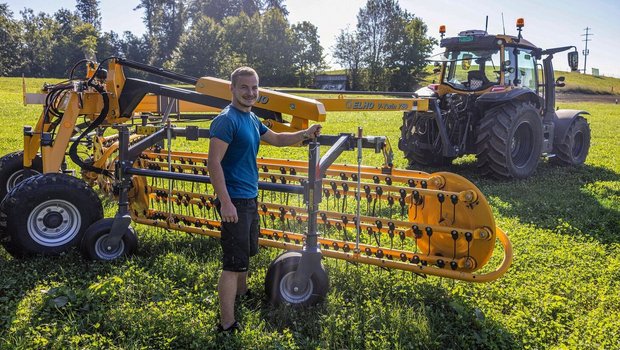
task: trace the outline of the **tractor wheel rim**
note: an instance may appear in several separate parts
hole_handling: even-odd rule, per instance
[[[312,279],[309,279],[304,290],[295,291],[293,286],[294,280],[294,276],[295,272],[291,271],[284,275],[280,281],[279,285],[281,294],[283,299],[288,303],[293,304],[299,304],[304,302],[308,300],[312,294],[313,288],[313,284]]]
[[[11,174],[7,180],[6,185],[6,189],[7,193],[11,191],[18,184],[24,180],[24,171],[25,170],[21,169]],[[32,174],[40,174],[40,172],[31,169]]]
[[[81,216],[76,206],[67,201],[58,199],[52,199],[44,202],[35,207],[31,212],[28,218],[27,225],[27,230],[31,238],[37,243],[43,246],[54,247],[63,245],[74,239],[78,234],[81,224]]]
[[[533,134],[529,124],[527,123],[521,123],[517,128],[514,133],[510,143],[510,152],[513,164],[517,167],[521,167],[525,166],[531,157],[533,146],[532,138]]]
[[[99,237],[95,243],[95,252],[98,257],[103,260],[113,260],[122,255],[124,251],[124,243],[121,239],[115,246],[108,243],[109,234],[105,234]]]
[[[572,152],[573,157],[576,158],[580,156],[584,147],[584,136],[582,132],[578,132],[574,135],[573,139]]]

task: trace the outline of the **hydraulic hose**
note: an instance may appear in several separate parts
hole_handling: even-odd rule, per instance
[[[69,155],[72,161],[78,165],[82,169],[111,177],[114,177],[107,169],[99,168],[86,163],[77,155],[77,148],[81,140],[85,136],[101,124],[105,119],[109,110],[109,98],[106,91],[102,86],[90,83],[89,84],[102,96],[103,102],[103,107],[99,115],[77,138],[70,147],[69,151]]]

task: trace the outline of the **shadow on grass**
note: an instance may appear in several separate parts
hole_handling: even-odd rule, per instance
[[[587,165],[576,167],[564,167],[542,162],[533,176],[523,180],[501,181],[493,180],[480,176],[473,161],[467,161],[440,170],[431,168],[417,169],[429,172],[440,171],[450,171],[463,176],[478,186],[489,201],[492,207],[505,217],[518,217],[523,222],[530,223],[540,228],[553,230],[559,233],[591,237],[605,244],[620,242],[620,208],[618,207],[620,174],[603,167]]]
[[[196,344],[207,344],[198,348],[215,348],[213,309],[216,301],[213,295],[219,267],[218,241],[199,236],[181,235],[158,231],[144,232],[150,228],[138,227],[140,245],[136,256],[108,262],[85,261],[75,248],[59,257],[39,257],[13,259],[0,247],[0,340],[0,348],[65,348],[69,347],[82,348],[187,348]],[[36,346],[36,341],[46,341],[48,346]],[[204,321],[206,328],[195,326]]]
[[[314,307],[292,309],[285,306],[276,307],[266,306],[261,311],[261,318],[267,321],[269,327],[281,332],[291,332],[295,338],[295,343],[304,348],[355,349],[372,348],[461,349],[522,348],[519,339],[498,323],[485,317],[484,312],[474,306],[475,302],[451,295],[449,289],[452,281],[433,279],[425,279],[403,272],[396,271],[388,272],[363,265],[357,268],[342,262],[331,264],[330,275],[332,289],[324,303]]]
[[[64,312],[69,309],[77,310],[84,307],[85,301],[80,294],[81,290],[95,280],[97,275],[104,274],[113,267],[102,264],[92,265],[85,263],[74,250],[57,257],[46,257],[42,256],[18,259],[11,258],[4,250],[0,248],[0,300],[0,334],[5,341],[11,341],[4,336],[10,329],[14,336],[24,335],[30,329],[34,329],[47,319],[52,322]]]

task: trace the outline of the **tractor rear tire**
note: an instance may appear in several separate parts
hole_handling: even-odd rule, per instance
[[[17,151],[5,155],[0,158],[0,201],[19,183],[24,180],[24,169],[23,165],[24,151]],[[38,154],[33,160],[31,169],[32,175],[38,175],[42,173],[42,159]]]
[[[567,131],[567,133],[561,143],[554,145],[554,153],[557,155],[549,160],[554,164],[568,166],[575,166],[582,165],[585,161],[589,152],[591,136],[590,128],[585,118],[581,116],[577,116],[573,121]]]
[[[399,141],[399,147],[404,153],[405,157],[409,162],[408,166],[411,168],[417,165],[433,167],[442,167],[451,165],[454,157],[444,157],[442,154],[442,148],[440,138],[435,119],[428,114],[411,112],[403,117],[403,124],[401,127],[401,138]],[[434,149],[422,148],[421,145],[429,145],[429,143],[435,144]]]
[[[326,272],[321,264],[319,269],[312,274],[304,290],[294,290],[291,285],[294,275],[298,268],[301,260],[301,252],[290,251],[282,254],[271,263],[268,269],[265,280],[265,288],[266,294],[270,302],[275,305],[286,304],[293,306],[311,306],[316,304],[324,299],[329,289],[329,280]]]
[[[109,261],[114,260],[122,256],[127,256],[133,254],[137,247],[138,241],[134,229],[130,226],[128,226],[122,238],[115,247],[110,247],[106,242],[111,230],[115,218],[104,218],[92,224],[84,233],[80,246],[81,253],[85,259]]]
[[[535,171],[541,156],[542,144],[542,120],[536,108],[526,102],[514,101],[490,109],[485,113],[478,126],[476,145],[477,166],[483,175],[489,176],[500,179],[522,179],[531,176]]]
[[[2,242],[8,252],[17,257],[39,254],[48,255],[56,255],[66,250],[81,241],[83,232],[94,222],[104,217],[101,201],[95,192],[84,181],[65,174],[52,173],[31,177],[22,182],[7,195],[0,205],[0,226],[4,227],[8,239]]]

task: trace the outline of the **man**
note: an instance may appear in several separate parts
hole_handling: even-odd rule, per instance
[[[257,73],[250,67],[240,67],[231,74],[231,85],[232,101],[211,124],[208,168],[212,183],[218,198],[217,203],[222,222],[222,231],[221,244],[223,252],[223,270],[218,283],[218,290],[220,305],[220,318],[219,331],[239,331],[239,325],[234,316],[234,305],[236,296],[247,294],[247,276],[250,257],[258,253],[258,242],[259,220],[256,200],[258,193],[258,172],[256,158],[261,140],[276,146],[287,146],[301,142],[307,138],[320,136],[321,125],[317,124],[301,131],[288,133],[276,133],[265,127],[251,110],[257,100],[259,80]]]

